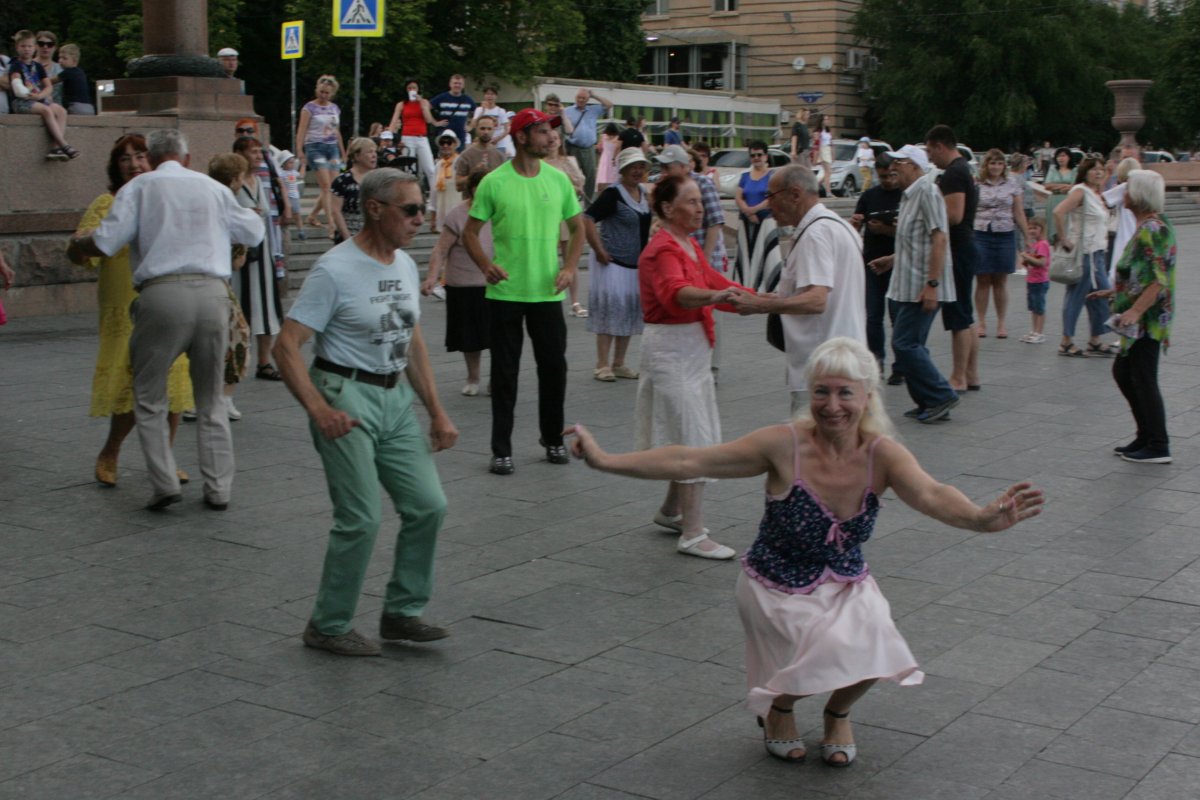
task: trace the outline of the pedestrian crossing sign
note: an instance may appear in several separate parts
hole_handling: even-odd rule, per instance
[[[281,28],[281,58],[285,60],[302,58],[304,54],[304,20],[283,22]]]
[[[333,14],[332,35],[342,37],[380,37],[384,36],[385,0],[333,0]]]

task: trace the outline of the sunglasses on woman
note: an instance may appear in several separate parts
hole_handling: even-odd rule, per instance
[[[36,44],[40,47],[46,48],[49,47],[53,47],[57,44],[52,41],[37,41]]]

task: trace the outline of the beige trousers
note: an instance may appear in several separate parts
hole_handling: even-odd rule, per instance
[[[144,284],[131,309],[134,325],[130,341],[137,429],[155,498],[181,492],[169,439],[167,377],[171,365],[181,353],[188,353],[197,411],[197,448],[206,499],[221,504],[229,501],[235,468],[231,432],[222,393],[225,354],[227,350],[230,300],[226,283],[215,276],[173,276]]]

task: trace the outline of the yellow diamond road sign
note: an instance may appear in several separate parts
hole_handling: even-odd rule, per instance
[[[384,36],[385,0],[333,0],[333,17],[332,32],[334,36],[349,37],[380,37]]]
[[[304,22],[301,20],[285,22],[281,24],[281,58],[285,60],[302,58],[304,54]]]

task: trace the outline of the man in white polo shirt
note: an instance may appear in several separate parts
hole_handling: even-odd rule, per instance
[[[256,245],[264,239],[264,222],[254,210],[240,207],[230,189],[204,174],[188,169],[190,158],[184,134],[174,129],[158,129],[147,134],[148,156],[154,170],[130,181],[117,193],[109,214],[93,232],[73,239],[67,255],[73,259],[111,256],[129,244],[134,284],[139,293],[132,309],[134,326],[130,341],[137,428],[154,494],[146,507],[157,511],[181,500],[180,484],[169,440],[167,374],[179,354],[187,352],[197,407],[198,455],[204,482],[204,501],[211,509],[222,510],[228,506],[235,467],[229,422],[222,391],[232,297],[229,292],[232,244]]]

